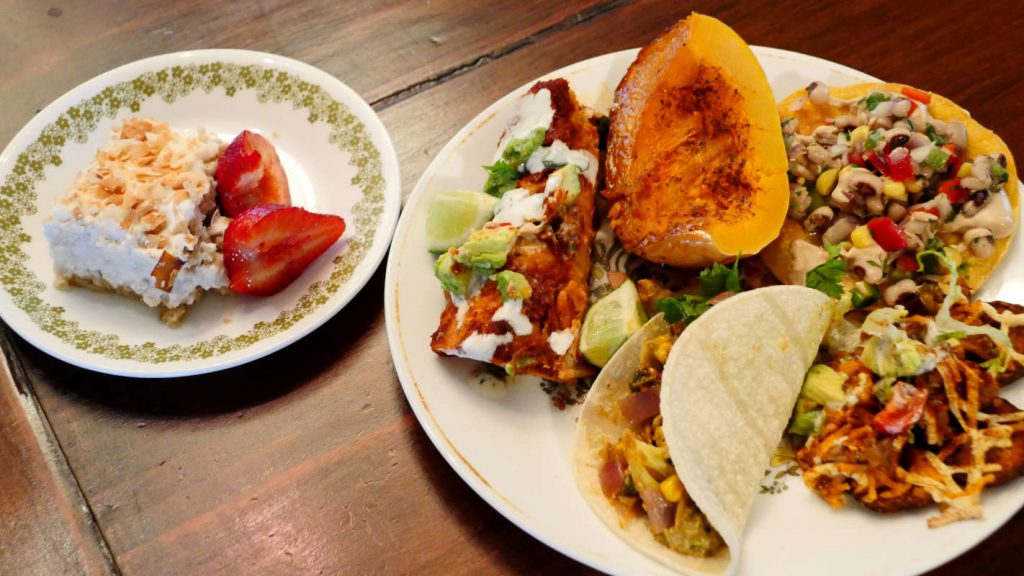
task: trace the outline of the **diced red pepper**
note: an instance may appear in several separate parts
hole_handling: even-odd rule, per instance
[[[925,212],[933,215],[940,218],[940,214],[938,209],[934,207],[928,208],[917,208],[909,211],[912,213],[915,212]]]
[[[864,158],[862,152],[854,150],[849,153],[848,159],[850,163],[860,166],[864,166]]]
[[[924,104],[930,104],[931,100],[931,94],[927,92],[908,86],[902,86],[901,93],[912,100],[915,100]]]
[[[908,117],[913,114],[916,109],[917,109],[919,105],[918,104],[915,100],[911,99],[910,102],[910,108],[908,113]]]
[[[889,168],[887,162],[873,151],[865,155],[864,159],[868,161],[872,166],[876,170],[883,176],[889,176]]]
[[[896,259],[895,265],[897,269],[903,272],[910,273],[917,271],[919,267],[919,265],[915,257],[909,254],[902,254]]]
[[[960,185],[960,179],[956,178],[940,182],[938,186],[938,193],[946,195],[949,199],[950,203],[954,205],[958,205],[964,203],[968,199],[970,192],[965,188]]]
[[[957,149],[955,145],[948,143],[940,147],[949,154],[949,158],[946,163],[947,174],[955,177],[959,171],[964,162],[964,159]]]
[[[913,170],[912,159],[908,153],[902,159],[896,162],[892,162],[890,157],[888,164],[888,176],[893,180],[899,182],[907,181],[912,179],[914,175]]]
[[[874,416],[873,423],[878,430],[884,433],[894,435],[903,433],[912,427],[921,417],[928,394],[926,390],[921,390],[910,384],[900,381],[892,386],[892,395],[883,410]]]
[[[868,228],[877,244],[887,252],[892,252],[906,248],[908,243],[898,226],[890,217],[875,217],[866,224]]]

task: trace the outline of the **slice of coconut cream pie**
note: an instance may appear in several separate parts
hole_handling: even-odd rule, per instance
[[[172,325],[180,321],[184,310],[206,290],[225,290],[228,285],[220,244],[228,220],[216,213],[216,183],[213,177],[224,145],[216,136],[201,129],[191,133],[175,131],[166,123],[145,119],[131,118],[114,124],[111,141],[78,176],[70,191],[58,199],[45,226],[59,286],[68,284],[136,296],[149,306],[161,307],[161,319]]]

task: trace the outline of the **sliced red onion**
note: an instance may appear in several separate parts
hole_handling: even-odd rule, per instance
[[[875,110],[870,111],[870,116],[875,117],[887,117],[892,115],[892,112],[895,102],[890,100],[891,101],[887,101],[879,102],[874,109]]]
[[[599,471],[599,480],[602,491],[606,498],[613,498],[619,494],[625,481],[624,466],[616,459],[613,458],[606,461]]]
[[[675,516],[675,505],[667,501],[662,494],[659,488],[655,486],[644,489],[640,494],[644,508],[647,513],[651,528],[656,532],[660,532],[665,530],[674,524]]]
[[[908,116],[911,107],[911,103],[909,99],[900,97],[896,97],[892,102],[890,112],[891,116],[904,117]]]
[[[959,119],[953,119],[948,125],[948,129],[950,133],[950,142],[960,150],[966,149],[968,144],[968,135],[966,127]]]
[[[637,424],[655,416],[660,412],[660,388],[656,386],[639,392],[633,393],[618,401],[618,405],[624,417],[632,424]]]
[[[930,141],[928,146],[923,145],[912,149],[910,153],[912,160],[918,164],[923,163],[935,146]]]
[[[925,134],[918,132],[913,132],[910,136],[907,147],[912,150],[922,147],[926,146],[932,142],[929,139]]]
[[[909,153],[908,149],[904,147],[898,147],[890,151],[888,160],[890,164],[893,164],[904,160]]]
[[[848,141],[844,138],[839,138],[836,143],[828,148],[828,152],[831,158],[835,158],[839,157],[846,153],[849,149],[849,145]]]

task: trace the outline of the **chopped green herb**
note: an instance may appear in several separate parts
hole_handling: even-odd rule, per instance
[[[942,241],[937,237],[931,237],[926,243],[925,247],[925,251],[934,251],[941,250],[942,246]]]
[[[929,123],[926,128],[926,133],[929,139],[937,145],[941,146],[947,143],[946,139],[937,133],[933,125]]]
[[[890,100],[888,96],[880,92],[873,92],[865,98],[865,103],[868,111],[872,111],[882,102]]]
[[[864,143],[864,150],[873,150],[877,148],[879,144],[884,138],[884,130],[877,130],[870,133],[866,139]]]
[[[827,245],[826,249],[829,255],[829,260],[812,269],[807,273],[805,282],[807,286],[818,290],[833,298],[839,298],[843,295],[844,291],[840,281],[845,273],[845,264],[840,254],[840,249],[838,245]]]
[[[671,297],[662,298],[655,304],[658,311],[664,313],[665,322],[674,323],[682,321],[687,323],[691,322],[708,310],[710,306],[704,297],[691,295],[684,295],[677,298]]]
[[[699,279],[701,286],[701,295],[707,298],[714,296],[724,291],[739,292],[742,290],[739,277],[739,260],[738,257],[731,267],[728,267],[715,262],[712,266],[701,271],[699,275]]]

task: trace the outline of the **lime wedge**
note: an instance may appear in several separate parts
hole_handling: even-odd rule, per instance
[[[437,253],[445,252],[451,247],[458,247],[464,242],[471,232],[479,228],[492,219],[494,206],[498,198],[479,192],[462,190],[449,190],[436,193],[427,207],[426,233],[429,252]]]
[[[628,278],[623,284],[593,304],[586,314],[580,335],[580,350],[588,361],[598,367],[603,367],[623,343],[646,322],[647,318],[640,301],[635,285]]]

